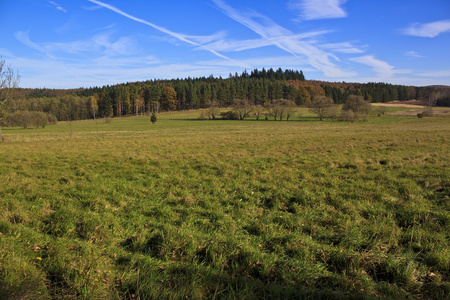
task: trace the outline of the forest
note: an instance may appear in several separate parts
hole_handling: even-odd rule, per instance
[[[132,82],[109,86],[72,89],[30,89],[16,88],[13,92],[12,99],[5,109],[10,113],[27,111],[32,112],[42,112],[47,114],[51,120],[63,121],[115,117],[146,114],[152,112],[206,108],[213,106],[218,107],[229,107],[237,100],[244,100],[253,105],[268,105],[274,101],[282,99],[291,101],[300,106],[309,106],[313,98],[319,96],[326,96],[332,98],[335,104],[344,104],[350,95],[358,95],[371,102],[389,102],[395,100],[405,101],[410,100],[419,100],[428,105],[450,106],[450,88],[441,86],[420,87],[396,85],[385,83],[367,83],[363,84],[339,82],[334,83],[310,80],[306,80],[302,71],[286,70],[280,68],[276,70],[270,69],[254,70],[249,73],[245,71],[241,74],[230,74],[228,78],[217,78],[212,75],[207,77],[166,80],[149,80],[142,82]]]

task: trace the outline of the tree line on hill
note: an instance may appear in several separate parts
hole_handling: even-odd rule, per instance
[[[410,100],[417,99],[433,105],[449,105],[450,89],[445,87],[420,87],[396,85],[384,83],[335,83],[306,80],[302,71],[284,70],[280,69],[275,70],[271,69],[254,70],[249,73],[245,71],[241,74],[230,74],[228,78],[205,77],[167,80],[150,80],[143,82],[133,82],[109,86],[65,90],[49,89],[15,89],[13,93],[13,101],[10,101],[5,109],[12,113],[19,111],[42,112],[60,121],[115,117],[156,113],[160,111],[181,110],[215,107],[229,107],[238,101],[245,101],[254,106],[270,105],[281,100],[285,100],[296,105],[310,106],[314,97],[325,96],[331,98],[335,104],[345,104],[351,95],[361,96],[369,102],[387,102],[395,100]]]

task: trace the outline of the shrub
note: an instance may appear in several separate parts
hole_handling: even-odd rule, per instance
[[[344,105],[343,104],[342,110],[346,112],[351,111],[353,112],[353,117],[350,122],[352,122],[356,120],[366,121],[371,109],[371,105],[367,100],[366,102],[362,96],[353,95],[349,95],[348,99]]]
[[[222,119],[229,120],[239,120],[239,116],[236,112],[232,111],[227,111],[225,112],[221,112],[220,115]]]
[[[433,116],[433,112],[431,108],[427,109],[422,112],[423,117],[429,117]]]
[[[341,120],[353,123],[354,122],[356,118],[355,113],[351,110],[343,110],[341,114]]]
[[[34,112],[24,111],[20,111],[14,113],[7,116],[6,121],[7,126],[20,126],[25,129],[31,126],[40,127],[44,128],[49,122],[49,115],[43,112]],[[56,123],[56,118],[55,121]]]
[[[53,114],[49,113],[47,113],[47,117],[49,125],[50,124],[55,125],[57,121],[57,119]]]
[[[375,112],[378,117],[380,117],[385,114],[386,110],[387,109],[383,106],[380,106],[376,108]]]
[[[151,120],[152,124],[155,124],[157,120],[157,117],[155,113],[152,113],[150,120]]]
[[[324,117],[328,117],[331,110],[334,105],[333,99],[330,98],[325,96],[316,96],[318,97],[314,97],[312,104],[310,106],[310,111],[318,115],[320,120],[321,121],[322,121]]]

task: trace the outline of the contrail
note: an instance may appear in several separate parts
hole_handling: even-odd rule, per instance
[[[88,1],[108,9],[117,13],[125,17],[135,21],[149,26],[159,31],[169,35],[179,40],[184,42],[201,48],[221,58],[232,61],[233,60],[226,56],[221,54],[214,50],[209,49],[198,43],[189,39],[185,35],[178,33],[174,32],[170,30],[147,21],[136,17],[129,14],[113,6],[103,2],[96,0],[88,0]]]

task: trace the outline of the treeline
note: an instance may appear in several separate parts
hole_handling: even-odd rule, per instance
[[[205,77],[168,80],[151,80],[143,82],[135,82],[109,86],[76,89],[72,90],[30,89],[17,89],[15,98],[8,109],[11,113],[17,111],[38,111],[55,116],[59,121],[111,117],[117,117],[129,115],[138,115],[153,112],[173,110],[182,110],[214,107],[229,107],[238,99],[247,101],[253,105],[264,105],[282,99],[291,101],[297,105],[310,105],[313,98],[319,96],[326,96],[332,98],[335,104],[345,103],[350,95],[358,95],[371,102],[387,102],[395,100],[420,100],[432,104],[447,104],[450,96],[450,89],[443,87],[419,87],[395,85],[384,83],[369,83],[365,84],[349,83],[334,83],[315,81],[307,81],[302,71],[276,69],[260,70],[255,69],[249,73],[245,71],[240,74],[230,74],[228,78]]]

